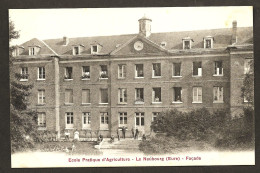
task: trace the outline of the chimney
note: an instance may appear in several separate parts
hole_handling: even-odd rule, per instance
[[[68,45],[69,41],[69,38],[65,36],[63,38],[63,45],[66,45],[64,46]]]
[[[232,23],[232,44],[238,43],[237,42],[237,22],[235,19]]]
[[[148,18],[145,16],[138,20],[139,22],[139,34],[145,37],[149,37],[151,34],[151,24],[152,20]]]

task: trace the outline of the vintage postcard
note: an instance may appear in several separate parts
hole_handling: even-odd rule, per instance
[[[253,19],[253,6],[242,6],[230,7],[221,7],[121,8],[57,9],[9,9],[10,73],[10,113],[11,160],[12,168],[55,167],[110,167],[133,166],[178,166],[201,165],[255,165],[254,80]]]

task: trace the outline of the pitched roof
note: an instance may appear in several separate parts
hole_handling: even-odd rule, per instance
[[[41,41],[35,38],[21,45],[25,48],[24,52],[20,55],[28,55],[28,46],[37,45],[41,45],[40,55],[44,55],[49,54],[54,56],[56,52],[59,55],[72,55],[72,49],[73,45],[77,45],[81,44],[85,47],[82,53],[82,55],[91,53],[91,44],[95,42],[103,46],[102,47],[100,54],[109,54],[118,48],[118,44],[123,45],[138,34],[130,34],[128,35],[121,35],[105,36],[85,37],[73,38],[69,38],[69,43],[66,45],[63,44],[63,38],[55,39],[49,39]],[[226,47],[231,44],[232,28],[227,28],[223,29],[200,30],[192,31],[171,32],[157,33],[152,33],[148,39],[159,46],[162,42],[166,42],[166,46],[164,48],[168,50],[178,50],[182,49],[182,39],[186,37],[190,37],[194,42],[192,42],[192,49],[199,49],[203,48],[203,38],[209,36],[214,37],[214,48],[222,48]],[[244,44],[253,43],[253,27],[237,27],[237,36],[238,40],[237,44]]]

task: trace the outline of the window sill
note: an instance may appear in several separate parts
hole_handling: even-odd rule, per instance
[[[27,82],[29,80],[27,79],[20,79],[21,82]]]
[[[91,105],[91,103],[81,103],[82,106],[87,106]]]
[[[135,79],[143,79],[145,77],[135,77]]]
[[[67,106],[71,106],[75,103],[65,103],[63,104]]]
[[[37,79],[37,81],[45,81],[45,79]]]
[[[64,79],[64,81],[72,81],[74,79]]]
[[[101,105],[108,105],[108,103],[98,103]]]
[[[213,103],[225,103],[222,101],[213,101]]]
[[[128,103],[121,102],[123,103],[118,103],[118,105],[126,105]]]
[[[162,76],[152,76],[152,78],[162,78]]]
[[[73,130],[75,128],[73,127],[65,127],[65,130]]]
[[[139,101],[135,101],[135,104],[144,104],[144,102]]]
[[[199,104],[203,102],[193,102],[191,103],[196,103],[194,104],[199,103]]]
[[[162,104],[162,102],[152,102],[152,104]]]
[[[83,127],[82,130],[91,130],[91,127]]]
[[[47,130],[47,127],[38,127],[38,130]]]
[[[107,80],[109,78],[98,78],[101,80]]]
[[[172,76],[172,78],[181,78],[183,76]]]
[[[174,104],[183,104],[183,102],[171,102]]]
[[[84,79],[80,79],[83,80],[90,80],[90,78],[82,78]]]
[[[220,77],[224,75],[219,75],[215,74],[212,76],[220,76]]]
[[[37,104],[37,106],[43,106],[47,103],[43,103],[41,104]]]
[[[192,77],[202,77],[202,75],[200,76],[196,75],[192,75]]]

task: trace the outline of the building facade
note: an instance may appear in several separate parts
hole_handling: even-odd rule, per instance
[[[124,126],[128,128],[126,136],[131,136],[131,128],[137,128],[144,133],[151,133],[150,124],[160,112],[175,108],[184,111],[189,111],[196,108],[206,107],[211,110],[222,109],[230,109],[233,116],[239,115],[246,101],[241,98],[241,87],[243,83],[244,76],[249,70],[248,62],[253,59],[253,27],[237,27],[237,21],[233,22],[233,28],[193,31],[188,31],[164,33],[151,33],[151,19],[144,17],[139,20],[139,34],[110,36],[71,38],[65,37],[60,39],[40,40],[35,38],[15,48],[14,55],[17,59],[13,64],[17,67],[15,73],[21,73],[23,76],[20,83],[33,84],[32,94],[27,98],[31,109],[38,111],[38,120],[39,130],[57,131],[62,136],[65,130],[74,131],[79,129],[80,135],[85,136],[86,131],[103,134],[106,138],[116,133],[117,128]]]

